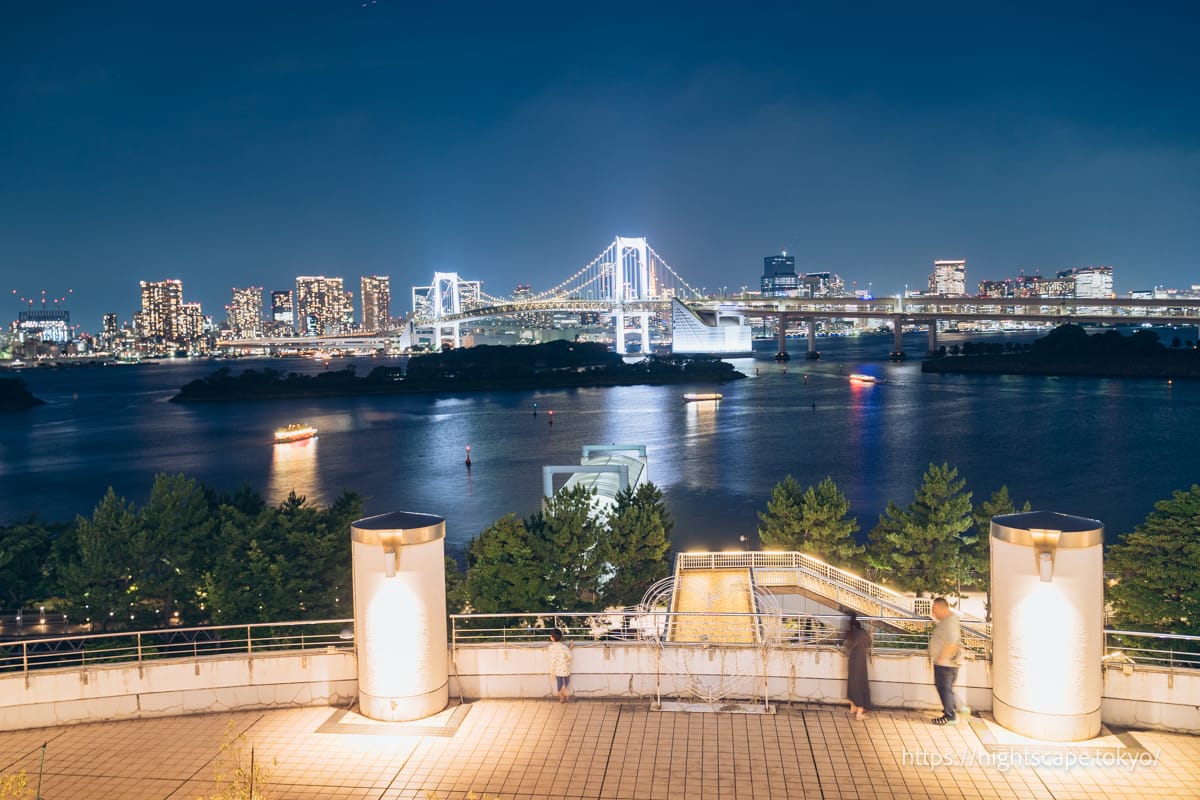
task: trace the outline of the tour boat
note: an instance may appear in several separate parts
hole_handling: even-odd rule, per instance
[[[313,426],[302,423],[293,423],[276,430],[274,435],[275,443],[285,443],[299,441],[317,437],[317,429]]]
[[[712,401],[723,399],[723,395],[719,393],[687,393],[683,395],[683,402]]]
[[[849,375],[849,380],[853,382],[864,383],[885,383],[886,379],[867,374],[857,373],[853,373]]]

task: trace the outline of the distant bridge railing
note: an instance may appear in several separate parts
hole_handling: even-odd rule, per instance
[[[341,619],[183,628],[167,628],[144,631],[29,638],[0,642],[0,674],[52,668],[84,668],[102,665],[141,663],[158,660],[238,655],[263,656],[286,651],[308,650],[353,649],[353,619]]]

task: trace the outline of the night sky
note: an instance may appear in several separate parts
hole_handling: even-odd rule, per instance
[[[486,292],[505,295],[520,281],[545,289],[590,260],[616,235],[641,235],[695,286],[756,288],[764,256],[786,248],[802,271],[831,270],[881,295],[924,286],[934,258],[967,258],[969,287],[981,279],[1095,264],[1113,265],[1117,291],[1200,283],[1200,14],[1189,3],[1059,4],[1054,12],[1005,3],[767,4],[352,2],[25,2],[0,7],[0,268],[11,319],[20,308],[17,295],[66,294],[74,321],[93,331],[108,310],[128,320],[139,306],[138,279],[181,278],[185,297],[221,319],[235,284],[292,289],[296,274],[340,275],[357,295],[360,274],[391,274],[394,313],[408,311],[408,285],[428,282],[436,269],[483,280]]]

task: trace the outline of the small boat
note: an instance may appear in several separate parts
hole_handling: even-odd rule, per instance
[[[710,401],[722,400],[723,396],[722,394],[713,392],[715,393],[687,393],[683,395],[683,402]]]
[[[276,430],[274,436],[275,443],[285,443],[306,440],[317,436],[317,431],[316,427],[302,423],[293,423]]]
[[[848,377],[851,382],[864,383],[886,383],[886,378],[882,378],[867,374],[857,373],[851,373]]]

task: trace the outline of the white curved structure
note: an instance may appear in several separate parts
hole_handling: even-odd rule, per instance
[[[675,298],[672,302],[672,352],[680,354],[713,354],[717,355],[748,354],[752,352],[752,332],[743,315],[723,312],[719,307],[712,311],[695,312]]]
[[[449,699],[444,550],[445,526],[444,518],[423,514],[396,512],[359,520],[351,525],[354,603],[360,713],[369,718],[384,721],[407,721],[426,717],[445,709]]]
[[[1051,741],[1081,741],[1098,735],[1101,725],[1103,633],[1103,525],[1099,521],[1051,512],[1031,512],[993,517],[990,530],[992,627],[993,713],[996,722],[1021,735]]]

